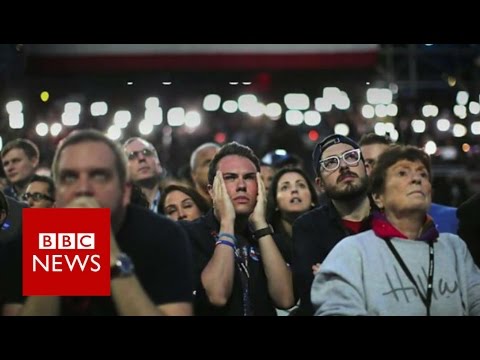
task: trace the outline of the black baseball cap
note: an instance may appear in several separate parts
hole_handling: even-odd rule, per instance
[[[340,143],[344,143],[350,145],[355,149],[360,148],[358,144],[353,140],[349,137],[337,134],[331,134],[318,143],[315,147],[312,156],[312,164],[316,175],[319,176],[319,162],[322,156],[322,153],[329,147],[336,144]]]

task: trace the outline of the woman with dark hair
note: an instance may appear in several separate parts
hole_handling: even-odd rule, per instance
[[[201,216],[209,210],[209,206],[202,196],[195,190],[181,185],[176,184],[168,186],[163,190],[159,204],[158,212],[165,215],[174,221],[183,220],[193,221]]]
[[[274,238],[277,245],[285,256],[286,263],[291,263],[293,253],[292,230],[293,222],[301,215],[318,205],[318,198],[313,184],[309,179],[307,174],[300,168],[286,168],[279,169],[272,180],[267,197],[267,211],[266,216],[267,220],[272,226],[274,230]],[[297,307],[295,306],[288,310],[283,310],[277,309],[277,314],[281,316],[290,315],[295,315]]]
[[[370,176],[371,194],[380,211],[373,214],[372,229],[343,239],[336,245],[323,262],[312,285],[311,296],[317,315],[387,315],[391,316],[470,315],[480,315],[480,270],[474,263],[464,241],[456,235],[449,233],[439,233],[433,220],[427,213],[431,203],[432,188],[430,157],[417,147],[396,145],[386,150],[379,158]]]
[[[313,184],[306,173],[301,168],[282,168],[274,176],[271,183],[267,198],[267,221],[273,226],[276,239],[280,237],[284,238],[280,241],[288,246],[286,253],[288,256],[287,262],[290,262],[293,250],[292,235],[292,230],[293,222],[301,215],[318,205],[318,198]]]

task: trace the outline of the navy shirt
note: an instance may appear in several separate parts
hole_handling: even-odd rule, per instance
[[[244,305],[244,288],[239,267],[235,267],[234,279],[232,293],[225,307],[217,307],[212,305],[209,301],[201,282],[201,274],[213,255],[215,247],[216,235],[219,231],[220,225],[214,214],[212,209],[207,214],[196,220],[191,222],[185,221],[180,222],[187,231],[191,242],[194,255],[195,279],[195,296],[194,307],[195,315],[226,316],[244,316]],[[258,247],[251,242],[252,236],[252,232],[248,231],[243,234],[234,234],[238,237],[242,235],[247,244],[244,248],[247,254],[247,265],[249,274],[248,285],[249,308],[252,315],[269,316],[276,316],[276,311],[272,300],[269,295],[266,276],[264,271],[261,254]],[[280,252],[287,247],[278,245]]]

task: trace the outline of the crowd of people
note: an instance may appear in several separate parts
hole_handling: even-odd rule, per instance
[[[192,151],[187,173],[182,177],[166,176],[155,145],[140,137],[132,137],[120,145],[94,129],[74,130],[58,144],[52,163],[46,168],[39,167],[41,154],[35,142],[24,138],[10,139],[2,149],[1,156],[6,182],[0,193],[0,304],[3,315],[215,315],[225,316],[398,315],[480,315],[480,255],[475,207],[479,200],[478,194],[458,208],[432,203],[433,176],[430,157],[420,148],[392,143],[388,138],[366,133],[359,141],[337,134],[326,136],[317,143],[311,155],[314,180],[309,175],[310,170],[300,157],[291,154],[268,161],[261,160],[250,147],[236,142],[219,145],[208,141]],[[110,237],[111,297],[22,296],[22,208],[36,208],[109,208],[111,212]]]

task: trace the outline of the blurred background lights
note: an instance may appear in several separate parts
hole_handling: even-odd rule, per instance
[[[334,129],[334,133],[337,134],[341,135],[348,136],[350,129],[348,125],[343,123],[339,123],[335,125]]]
[[[40,95],[40,97],[41,101],[46,102],[49,100],[50,96],[49,92],[47,91],[42,91]]]
[[[437,146],[435,142],[431,140],[430,140],[426,142],[424,149],[425,152],[430,155],[434,155],[437,151]]]

